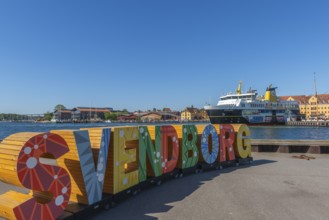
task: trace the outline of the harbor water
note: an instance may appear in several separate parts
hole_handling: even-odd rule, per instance
[[[297,140],[304,139],[308,140],[312,139],[317,140],[329,140],[329,127],[304,127],[282,126],[263,126],[250,126],[251,136],[252,139],[292,139]],[[0,122],[0,140],[1,140],[12,134],[20,132],[47,132],[51,130],[70,129],[76,129],[90,127],[100,127],[127,126],[150,125],[143,123],[144,124],[132,123],[88,123],[84,124],[62,123],[30,123],[8,122]],[[154,125],[162,125],[165,123],[155,123]]]

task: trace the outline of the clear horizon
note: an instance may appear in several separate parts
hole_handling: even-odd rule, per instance
[[[55,105],[62,104],[68,108],[79,106],[102,107],[110,107],[116,109],[127,109],[128,111],[170,108],[174,110],[181,110],[192,105],[200,109],[207,103],[216,104],[220,95],[236,91],[239,81],[243,80],[243,92],[251,87],[258,90],[259,95],[263,95],[267,86],[271,84],[278,87],[277,95],[314,95],[314,71],[316,74],[318,94],[329,94],[327,84],[329,80],[329,29],[329,2],[322,0],[309,1],[259,0],[211,0],[207,1],[185,0],[151,1],[153,0],[97,1],[74,0],[68,1],[49,1],[33,0],[28,2],[0,1],[0,95],[0,113],[37,114],[52,111]]]

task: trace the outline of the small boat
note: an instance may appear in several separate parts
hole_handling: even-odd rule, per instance
[[[228,94],[220,97],[220,99],[215,106],[208,105],[204,107],[209,117],[212,124],[227,124],[242,123],[252,125],[284,125],[288,120],[292,121],[296,121],[300,120],[299,106],[298,101],[285,101],[276,96],[276,91],[277,87],[268,86],[264,97],[258,97],[257,90],[250,90],[245,93],[241,93],[242,83],[241,80],[235,94]]]
[[[49,121],[53,123],[58,123],[60,121],[57,119],[53,118]]]
[[[106,123],[112,123],[111,120],[105,120],[107,121],[103,121]]]

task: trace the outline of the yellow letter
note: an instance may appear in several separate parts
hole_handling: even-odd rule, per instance
[[[113,178],[114,184],[113,194],[115,194],[131,187],[139,183],[138,159],[137,155],[138,145],[138,127],[122,127],[118,128],[114,128],[114,147],[113,151],[114,153],[113,157],[114,167],[114,174]]]
[[[249,137],[250,136],[250,132],[249,127],[244,124],[242,124],[237,130],[237,136],[236,141],[234,146],[235,154],[239,157],[243,159],[249,157],[251,157],[251,141]]]

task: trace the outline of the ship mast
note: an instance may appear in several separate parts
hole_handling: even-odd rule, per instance
[[[240,79],[239,84],[239,85],[236,92],[239,96],[241,93],[242,85],[242,81]]]
[[[315,94],[314,95],[316,99],[316,120],[318,123],[318,98],[317,93],[316,80],[316,76],[314,71],[314,92]]]

